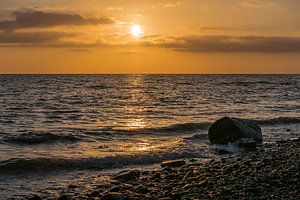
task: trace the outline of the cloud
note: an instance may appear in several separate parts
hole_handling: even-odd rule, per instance
[[[269,0],[247,0],[249,1],[245,1],[240,4],[243,6],[253,8],[269,8],[274,6],[274,3]]]
[[[177,7],[183,4],[181,3],[183,2],[178,1],[177,2],[165,4],[164,7],[168,8],[169,7]]]
[[[230,36],[226,35],[204,36],[196,35],[198,36],[183,36],[179,37],[175,36],[153,35],[148,35],[138,40],[117,43],[117,42],[112,43],[108,40],[102,39],[95,40],[94,42],[87,43],[83,40],[73,39],[80,35],[77,33],[47,32],[46,31],[40,32],[17,32],[0,32],[0,45],[19,46],[32,46],[55,47],[62,47],[76,49],[83,49],[102,48],[110,47],[125,48],[138,46],[139,47],[158,47],[178,51],[199,53],[212,52],[257,52],[274,53],[279,52],[283,53],[296,52],[300,52],[300,37],[296,37],[246,36]]]
[[[206,26],[204,27],[200,27],[199,30],[202,31],[226,31],[239,30],[238,28],[225,26]]]
[[[11,31],[19,29],[30,28],[44,28],[57,26],[70,25],[77,25],[100,24],[113,24],[114,22],[113,20],[107,17],[95,18],[87,18],[81,15],[74,13],[56,13],[33,10],[29,10],[17,11],[13,12],[14,20],[10,20],[0,21],[0,30]]]
[[[38,45],[44,44],[48,44],[52,43],[59,42],[60,39],[65,38],[76,36],[76,34],[72,33],[51,32],[0,32],[0,44],[14,44],[23,45],[36,44],[34,45],[40,44]]]
[[[117,10],[124,10],[124,8],[122,7],[107,7],[106,10],[114,11]]]
[[[194,52],[300,52],[300,37],[274,37],[252,36],[242,36],[238,37],[232,36],[186,36],[184,37],[170,37],[163,39],[153,39],[152,42],[148,41],[149,42],[144,43],[149,46],[158,46],[164,48],[168,48],[181,51]]]

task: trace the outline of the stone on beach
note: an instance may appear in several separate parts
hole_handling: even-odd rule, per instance
[[[113,178],[115,180],[122,181],[120,182],[134,181],[138,180],[140,176],[140,171],[138,170],[131,170],[127,171],[123,171],[115,175]]]
[[[68,200],[69,199],[67,195],[63,195],[59,197],[58,200]]]
[[[123,200],[127,198],[121,193],[113,192],[110,193],[103,194],[105,195],[100,199],[103,200]]]
[[[239,139],[238,147],[241,148],[242,148],[247,151],[252,151],[257,149],[257,142],[254,141],[250,139],[250,140],[241,139],[240,141]]]
[[[183,160],[173,160],[169,161],[166,161],[161,163],[161,167],[163,168],[168,167],[180,167],[186,164],[187,163]]]
[[[235,142],[241,139],[245,138],[250,139],[256,142],[262,142],[263,138],[262,137],[262,132],[260,127],[253,121],[244,119],[225,117],[222,118],[213,123],[209,129],[209,139],[212,144],[227,144],[231,142]]]
[[[42,198],[40,196],[36,195],[33,196],[27,199],[30,200],[42,200]]]

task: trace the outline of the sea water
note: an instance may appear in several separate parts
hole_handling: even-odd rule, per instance
[[[200,159],[218,157],[214,146],[209,144],[207,133],[211,123],[223,116],[238,117],[255,120],[261,127],[263,131],[264,143],[300,137],[300,75],[294,75],[0,75],[0,196],[6,198],[10,197],[21,198],[25,195],[40,191],[45,196],[58,195],[50,193],[56,190],[57,194],[64,187],[72,182],[79,182],[85,178],[109,169],[117,169],[130,166],[141,166],[154,164],[165,160],[183,158],[196,158]]]

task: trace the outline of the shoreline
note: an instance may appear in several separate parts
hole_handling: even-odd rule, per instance
[[[59,198],[60,200],[73,199],[101,199],[105,200],[114,199],[124,200],[153,199],[167,200],[178,199],[297,199],[300,195],[300,188],[299,184],[300,180],[300,138],[297,139],[263,144],[255,151],[247,152],[237,155],[231,155],[222,158],[209,160],[205,162],[191,159],[186,163],[182,160],[168,163],[159,168],[136,170],[129,170],[110,176],[107,181],[91,182],[88,190],[82,191],[79,186],[71,185],[63,191]],[[31,196],[32,199],[39,199],[39,196]]]

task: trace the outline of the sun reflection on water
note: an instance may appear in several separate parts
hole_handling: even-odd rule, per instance
[[[171,139],[169,138],[165,140],[167,141],[157,141],[157,140],[153,138],[148,138],[150,139],[144,139],[139,142],[135,143],[137,144],[132,144],[128,146],[127,151],[129,153],[148,152],[157,152],[163,149],[166,150],[166,149],[170,149],[175,150],[173,149],[182,143],[182,140],[180,139]]]
[[[129,119],[126,125],[128,128],[129,129],[145,128],[146,127],[146,123],[143,118],[139,119]]]

